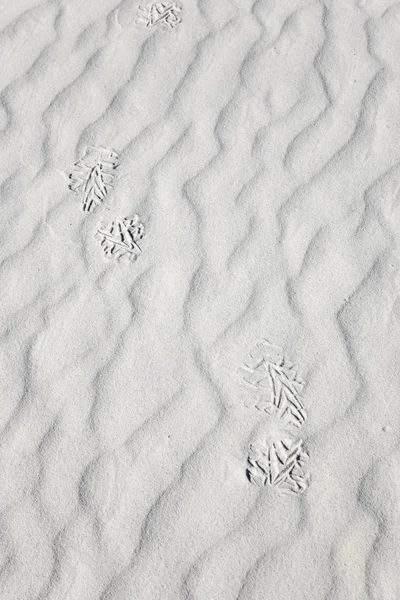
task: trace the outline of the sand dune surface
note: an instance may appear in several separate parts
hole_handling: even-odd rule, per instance
[[[399,319],[400,169],[400,5],[391,0],[186,0],[141,4],[135,0],[2,0],[0,15],[0,229],[0,599],[9,600],[396,600],[400,597],[399,493],[400,421],[398,406],[400,340]]]

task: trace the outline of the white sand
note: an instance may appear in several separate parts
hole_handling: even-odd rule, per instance
[[[139,21],[137,0],[0,0],[0,153],[1,264],[0,269],[0,600],[398,600],[400,596],[400,415],[398,407],[400,340],[399,318],[400,168],[400,5],[393,0],[182,0],[182,12],[168,16],[182,22],[155,23]],[[301,392],[306,417],[298,428],[271,405],[271,386],[245,386],[240,368],[261,338],[270,340],[307,384]],[[91,211],[83,211],[86,175],[75,193],[67,188],[77,160],[109,149],[119,154],[117,170],[108,166],[106,186]],[[287,435],[291,443],[303,439],[304,490],[290,490],[293,480],[269,468],[267,453]],[[143,222],[145,237],[136,229],[120,258],[105,235],[120,222],[129,230]],[[267,464],[259,487],[245,476],[252,445]]]

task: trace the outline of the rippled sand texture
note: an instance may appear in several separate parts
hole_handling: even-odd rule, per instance
[[[135,24],[138,3],[133,0],[3,0],[1,7],[0,186],[1,241],[0,418],[0,596],[1,600],[397,600],[400,596],[399,354],[398,250],[400,238],[400,5],[388,0],[270,0],[183,0],[182,23],[173,28],[148,28]],[[310,456],[311,485],[304,494],[287,495],[251,484],[246,477],[247,448],[260,423],[260,413],[246,406],[236,371],[257,339],[265,337],[282,347],[308,383],[303,397],[309,418],[301,434]],[[68,173],[89,146],[104,146],[120,154],[120,168],[108,201],[88,214],[83,212],[79,198],[68,189]],[[124,218],[139,214],[147,230],[137,262],[107,260],[94,236],[101,218]]]

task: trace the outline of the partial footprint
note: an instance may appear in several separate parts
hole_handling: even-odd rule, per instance
[[[182,6],[176,2],[160,2],[149,5],[138,7],[136,23],[145,27],[156,27],[160,25],[172,28],[181,23],[181,19],[179,15],[182,10]]]
[[[269,414],[277,414],[282,420],[290,423],[297,427],[301,427],[306,420],[307,416],[301,396],[305,383],[298,375],[294,366],[284,357],[281,349],[266,340],[260,340],[251,351],[248,358],[239,371],[248,392],[247,404],[250,404],[259,410],[262,410]]]
[[[281,440],[275,441],[268,439],[262,442],[251,444],[248,459],[248,464],[247,475],[249,480],[259,486],[263,486],[267,485],[280,488],[284,491],[292,493],[304,492],[307,488],[309,484],[309,474],[305,468],[305,464],[309,458],[308,454],[303,448],[303,441],[290,438],[285,438]]]
[[[141,249],[138,243],[145,236],[144,226],[137,214],[130,218],[124,218],[120,220],[116,220],[107,225],[101,225],[95,236],[98,239],[106,257],[118,259],[122,257],[127,257],[134,262],[141,253]]]
[[[118,166],[118,154],[111,150],[103,148],[94,148],[87,151],[83,157],[75,163],[73,172],[70,175],[71,182],[69,186],[71,190],[80,193],[82,197],[82,205],[83,211],[90,212],[97,206],[103,202],[108,194],[115,176],[115,171]]]

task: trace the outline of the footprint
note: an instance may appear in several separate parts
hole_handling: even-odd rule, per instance
[[[257,342],[239,371],[241,382],[246,391],[246,405],[254,408],[264,414],[265,418],[259,427],[261,434],[256,442],[251,443],[248,459],[247,477],[251,482],[260,486],[271,485],[294,493],[306,491],[310,478],[304,467],[308,454],[303,448],[303,440],[296,439],[295,430],[301,428],[307,419],[307,415],[302,399],[302,393],[306,383],[298,376],[295,366],[284,357],[282,349],[272,344],[266,338]]]

